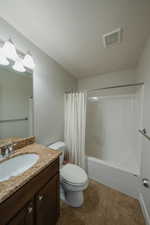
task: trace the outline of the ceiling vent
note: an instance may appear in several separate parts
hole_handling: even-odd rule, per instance
[[[121,28],[117,29],[109,33],[103,35],[104,48],[105,47],[109,47],[110,46],[121,42]]]

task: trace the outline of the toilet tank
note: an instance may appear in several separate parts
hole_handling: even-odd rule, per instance
[[[59,141],[57,142],[56,142],[48,146],[48,148],[55,150],[61,151],[62,153],[60,156],[60,160],[59,158],[60,162],[60,169],[62,167],[64,159],[64,155],[66,148],[66,146],[64,142],[60,141]]]

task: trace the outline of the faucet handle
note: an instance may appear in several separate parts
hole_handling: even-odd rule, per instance
[[[12,144],[8,144],[7,146],[8,152],[8,154],[11,154],[12,150]]]
[[[7,157],[11,155],[15,150],[16,143],[9,143],[1,147],[0,148],[0,153],[2,157]]]
[[[14,148],[16,144],[17,143],[11,143],[7,145],[7,146],[9,153],[9,154],[13,153],[15,149]]]
[[[4,157],[5,157],[7,149],[7,147],[5,146],[3,146],[0,148],[1,152],[1,156]]]

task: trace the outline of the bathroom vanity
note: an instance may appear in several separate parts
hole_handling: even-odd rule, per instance
[[[59,157],[60,153],[47,148],[46,147],[35,143],[35,138],[30,136],[34,134],[33,123],[33,89],[32,75],[33,70],[27,70],[22,74],[13,70],[12,63],[5,67],[0,66],[0,84],[2,91],[3,99],[0,99],[0,147],[0,225],[55,225],[59,215]]]
[[[22,154],[37,154],[39,157],[38,161],[29,169],[23,173],[17,176],[11,178],[5,181],[0,182],[0,225],[55,225],[59,216],[60,207],[59,206],[59,157],[60,153],[49,149],[41,145],[34,143],[18,150],[14,153],[12,157]]]

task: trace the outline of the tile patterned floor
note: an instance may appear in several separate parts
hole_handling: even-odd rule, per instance
[[[84,194],[85,198],[84,205],[80,208],[73,208],[69,206],[62,202],[61,203],[61,213],[60,218],[57,225],[145,225],[144,220],[138,201],[119,192],[96,182],[95,181],[91,181],[87,189]]]

